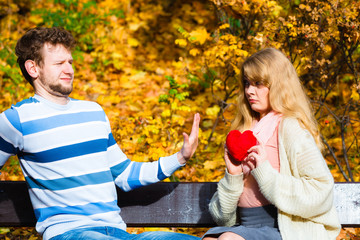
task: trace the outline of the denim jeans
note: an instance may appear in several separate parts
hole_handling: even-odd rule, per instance
[[[100,240],[98,239],[105,240],[199,240],[200,238],[193,236],[179,233],[169,232],[156,231],[152,232],[146,232],[139,234],[130,234],[123,230],[117,228],[109,227],[93,227],[89,228],[85,228],[72,230],[56,236],[49,240]]]

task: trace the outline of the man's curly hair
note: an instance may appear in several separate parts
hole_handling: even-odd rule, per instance
[[[37,27],[27,31],[18,41],[15,48],[15,52],[18,58],[17,61],[24,77],[33,86],[33,79],[28,73],[25,67],[25,62],[28,60],[32,60],[40,66],[43,64],[43,57],[41,51],[45,44],[46,43],[53,45],[61,44],[67,49],[71,51],[75,46],[75,42],[74,38],[71,33],[62,28],[56,27],[49,28],[41,27]]]

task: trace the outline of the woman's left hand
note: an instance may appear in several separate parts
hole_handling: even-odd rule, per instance
[[[261,142],[260,144],[252,147],[248,150],[248,155],[244,161],[251,169],[252,170],[254,169],[262,163],[266,161],[267,159],[267,154],[265,150],[264,146]]]

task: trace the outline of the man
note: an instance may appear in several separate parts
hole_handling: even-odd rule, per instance
[[[137,235],[126,233],[126,226],[119,213],[115,184],[126,191],[165,179],[189,160],[197,148],[200,116],[196,113],[190,137],[184,133],[184,143],[182,149],[176,154],[161,158],[157,162],[143,163],[130,161],[117,145],[111,132],[109,121],[101,107],[94,102],[75,100],[68,97],[72,90],[74,74],[71,51],[76,43],[69,32],[60,28],[35,28],[28,31],[17,43],[16,50],[19,65],[24,76],[34,89],[35,95],[18,103],[0,115],[0,165],[2,167],[11,154],[18,156],[28,187],[37,220],[36,229],[42,235],[44,240],[89,239],[195,239],[199,239],[185,234],[161,232],[148,232]]]

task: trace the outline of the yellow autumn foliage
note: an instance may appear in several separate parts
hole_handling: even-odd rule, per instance
[[[17,39],[29,28],[41,25],[45,26],[62,25],[74,34],[79,43],[74,55],[75,78],[73,98],[95,101],[102,105],[111,123],[113,133],[120,146],[130,159],[137,161],[153,161],[177,151],[182,147],[182,132],[190,132],[193,115],[198,111],[202,118],[198,149],[188,165],[175,173],[170,181],[218,181],[224,175],[223,146],[231,121],[234,116],[241,62],[258,50],[267,47],[280,48],[294,64],[312,102],[321,133],[329,146],[324,155],[336,181],[352,180],[340,173],[340,168],[346,169],[344,155],[348,156],[354,180],[358,182],[360,174],[359,132],[360,54],[360,2],[353,0],[323,1],[311,0],[282,2],[258,0],[159,1],[141,0],[101,1],[81,0],[39,1],[19,0],[0,1],[0,108],[1,112],[22,99],[33,95],[31,87],[25,83],[17,66],[14,50]],[[3,169],[2,180],[18,180],[23,178],[16,159],[10,159]],[[159,96],[169,94],[176,89],[178,95],[171,95],[169,103],[159,103]],[[168,80],[169,75],[180,86],[186,83],[186,87],[171,87]],[[333,159],[331,152],[341,161],[340,167]]]

